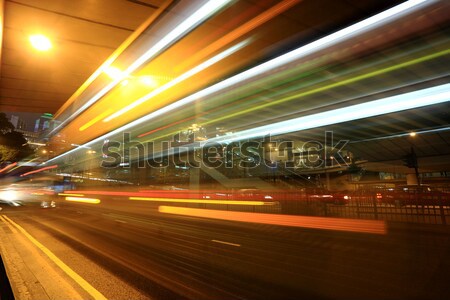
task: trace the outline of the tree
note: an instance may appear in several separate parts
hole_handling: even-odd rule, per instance
[[[15,129],[13,124],[7,118],[5,113],[0,113],[0,133],[3,134],[13,131]]]
[[[29,146],[26,139],[23,137],[22,133],[14,131],[14,126],[9,121],[4,113],[0,113],[0,163],[16,161],[24,158],[33,153],[33,150]]]

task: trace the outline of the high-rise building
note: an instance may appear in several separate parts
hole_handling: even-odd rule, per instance
[[[43,132],[50,128],[52,117],[53,119],[53,115],[48,113],[46,113],[42,115],[37,119],[36,119],[34,128],[34,132]]]
[[[10,120],[11,124],[12,123],[16,130],[18,129],[22,130],[26,130],[27,128],[27,124],[23,119],[18,116],[14,115],[11,115]]]

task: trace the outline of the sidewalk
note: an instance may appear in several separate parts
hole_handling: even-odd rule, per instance
[[[89,290],[90,285],[63,263],[46,248],[27,233],[17,224],[6,216],[0,214],[0,255],[6,270],[13,293],[16,300],[48,300],[105,299],[100,293],[96,294],[91,292],[86,291],[86,284]]]

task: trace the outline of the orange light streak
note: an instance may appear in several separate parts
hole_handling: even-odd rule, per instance
[[[17,165],[17,162],[15,162],[11,164],[1,169],[0,168],[0,173],[1,173]]]
[[[159,206],[158,210],[162,213],[214,219],[252,223],[265,224],[281,226],[297,227],[318,229],[344,231],[365,233],[378,234],[386,234],[387,232],[385,221],[373,220],[365,220],[351,219],[304,216],[257,213],[202,209],[165,206]]]
[[[57,168],[58,166],[56,165],[52,165],[54,166],[50,166],[46,167],[36,170],[25,173],[19,176],[22,177],[32,174],[40,172],[47,170]]]
[[[212,53],[225,46],[229,43],[235,40],[259,26],[265,23],[276,16],[284,12],[301,1],[302,0],[285,0],[262,13],[246,23],[227,34],[223,37],[202,50],[191,56],[191,58],[184,63],[179,65],[178,69],[182,69],[189,65],[193,64],[195,61],[199,61],[203,59]]]
[[[132,191],[112,191],[90,190],[66,190],[63,195],[71,195],[75,194],[92,195],[117,196],[127,197],[131,200],[163,201],[169,202],[200,201],[205,201],[205,203],[214,203],[211,201],[224,201],[216,204],[234,204],[230,201],[235,201],[241,205],[275,205],[275,202],[264,201],[261,195],[253,196],[237,193],[236,194],[228,193],[230,199],[221,199],[217,193],[213,193],[210,195],[207,193],[183,190],[177,191],[159,190],[134,192]],[[207,196],[210,198],[200,199],[203,196]]]
[[[189,203],[214,204],[237,205],[258,205],[256,206],[265,205],[274,205],[274,202],[253,201],[237,200],[218,200],[210,199],[206,200],[202,199],[183,199],[177,198],[173,199],[169,198],[144,197],[129,197],[130,200],[150,201],[157,202],[168,202]]]

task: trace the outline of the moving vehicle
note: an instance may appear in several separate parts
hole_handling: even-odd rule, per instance
[[[378,203],[384,203],[394,205],[398,207],[409,205],[430,205],[434,206],[439,205],[450,205],[450,193],[443,192],[435,189],[430,186],[426,185],[405,185],[403,186],[399,186],[393,189],[388,189],[384,191],[377,192],[376,197]]]

